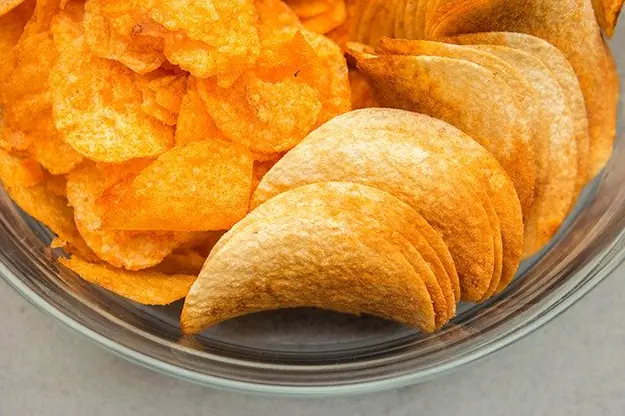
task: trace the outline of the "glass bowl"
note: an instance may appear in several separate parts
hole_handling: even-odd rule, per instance
[[[372,317],[357,318],[323,311],[303,309],[254,314],[228,322],[194,337],[182,337],[178,325],[179,303],[165,308],[141,306],[90,285],[57,265],[53,258],[59,254],[47,247],[52,237],[49,231],[17,209],[0,188],[0,276],[35,305],[93,341],[129,360],[167,374],[201,384],[240,391],[307,396],[324,396],[382,390],[425,381],[483,357],[513,342],[554,318],[591,290],[625,258],[625,140],[620,128],[614,156],[602,175],[587,187],[575,210],[555,240],[539,255],[525,262],[513,284],[501,295],[482,305],[461,305],[458,316],[439,333],[427,335]],[[612,43],[621,68],[625,67],[625,31],[621,31]]]

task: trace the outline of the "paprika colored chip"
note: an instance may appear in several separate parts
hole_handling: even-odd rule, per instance
[[[149,268],[158,264],[175,249],[191,236],[186,233],[160,232],[156,231],[145,232],[125,231],[101,229],[102,222],[96,204],[96,200],[104,190],[105,180],[99,169],[92,164],[85,164],[69,174],[67,185],[67,195],[69,203],[74,209],[74,216],[77,228],[91,249],[95,252],[98,257],[115,267],[130,270],[137,270]]]
[[[253,159],[250,152],[236,144],[214,140],[206,140],[177,147],[163,154],[134,178],[121,182],[105,191],[99,200],[103,215],[103,226],[107,228],[129,230],[201,231],[227,229],[247,214],[252,182]]]
[[[175,146],[181,146],[196,141],[219,139],[220,140],[227,140],[218,128],[207,110],[201,98],[197,89],[197,81],[195,77],[189,76],[187,83],[187,89],[181,103],[176,127],[175,138]]]
[[[145,74],[155,70],[166,60],[162,51],[164,47],[163,39],[142,33],[142,16],[136,7],[136,2],[120,1],[86,0],[85,5],[85,12],[84,29],[86,41],[92,53],[100,57],[118,61],[139,74]]]
[[[184,298],[196,278],[194,275],[181,274],[169,275],[154,271],[126,271],[101,264],[89,262],[73,255],[70,259],[59,258],[60,263],[77,274],[85,280],[109,291],[138,303],[148,305],[167,305]]]
[[[130,159],[156,156],[164,152],[173,145],[173,129],[142,111],[142,96],[136,80],[137,75],[117,62],[103,59],[91,54],[85,46],[82,37],[63,50],[50,74],[55,122],[63,140],[84,156],[96,161],[119,163]]]
[[[155,71],[142,77],[137,77],[138,85],[141,90],[142,96],[142,102],[141,107],[144,112],[165,124],[172,126],[176,125],[183,97],[187,87],[187,76],[183,74],[175,75],[166,73],[163,71]]]

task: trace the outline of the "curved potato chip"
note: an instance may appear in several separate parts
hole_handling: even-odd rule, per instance
[[[181,146],[195,141],[210,140],[214,139],[223,140],[227,140],[218,128],[207,110],[200,96],[198,91],[195,77],[189,76],[187,83],[187,89],[181,103],[176,129],[175,138],[175,146]]]
[[[358,62],[361,69],[371,78],[379,93],[379,98],[383,103],[398,108],[420,112],[443,120],[462,130],[495,155],[513,181],[522,204],[524,215],[528,213],[533,202],[536,164],[528,115],[525,108],[518,100],[518,96],[508,83],[508,77],[504,71],[495,71],[467,60],[435,56],[414,56],[382,55],[378,57],[363,56]],[[527,90],[521,90],[527,100],[533,92],[526,86]],[[502,67],[507,64],[499,58]],[[524,79],[517,75],[523,84]]]
[[[564,55],[554,46],[542,39],[526,34],[506,32],[487,32],[464,35],[446,39],[447,42],[465,44],[489,44],[506,46],[526,52],[538,59],[546,66],[557,80],[563,91],[573,118],[575,133],[575,139],[578,150],[578,180],[577,187],[578,193],[588,180],[588,163],[589,141],[588,121],[584,98],[579,82],[572,67]]]
[[[398,249],[386,240],[363,229],[349,217],[358,218],[357,212],[347,213],[340,218],[303,212],[299,215],[259,221],[237,234],[206,264],[187,295],[181,317],[181,326],[184,334],[192,334],[225,320],[249,313],[263,310],[309,306],[356,314],[366,313],[391,319],[430,332],[435,329],[434,314],[431,300],[425,284]]]
[[[61,258],[57,259],[61,264],[74,272],[87,281],[135,302],[147,305],[167,305],[185,297],[197,276],[182,274],[169,275],[153,271],[126,271],[101,264],[91,263],[73,255],[70,259]]]
[[[494,251],[493,236],[487,214],[478,197],[462,178],[452,177],[445,174],[450,165],[448,161],[415,145],[411,138],[392,132],[371,130],[365,135],[359,135],[343,129],[328,132],[323,129],[310,134],[303,142],[284,156],[263,179],[254,194],[251,206],[255,207],[279,193],[310,183],[333,181],[353,182],[371,186],[386,191],[414,208],[441,234],[452,255],[460,277],[463,299],[479,301],[488,290],[494,271]]]
[[[147,35],[141,33],[141,23],[133,23],[141,21],[141,17],[137,13],[133,2],[119,1],[86,0],[85,5],[85,12],[84,27],[85,39],[92,53],[100,57],[116,60],[139,74],[145,74],[155,70],[166,60],[162,51],[164,47],[162,39]],[[125,22],[125,27],[121,27],[121,22]]]
[[[160,156],[137,176],[121,182],[105,191],[98,202],[103,212],[103,225],[107,228],[127,230],[148,230],[201,231],[227,229],[247,214],[252,182],[253,159],[249,152],[236,144],[212,140],[206,140],[175,148]]]
[[[113,162],[122,162],[133,158],[152,157],[164,152],[173,144],[173,129],[143,112],[141,108],[142,100],[141,93],[137,86],[136,75],[130,70],[115,61],[106,60],[90,54],[81,37],[61,52],[56,64],[49,75],[53,88],[53,108],[56,126],[63,140],[84,156],[96,161]]]
[[[421,114],[401,110],[376,108],[349,112],[336,118],[319,128],[330,131],[341,128],[364,135],[371,129],[391,131],[411,137],[423,147],[457,160],[461,163],[470,166],[470,170],[477,178],[484,185],[499,219],[503,248],[502,259],[503,263],[501,280],[496,292],[501,292],[512,280],[517,271],[523,250],[524,229],[522,212],[519,200],[512,182],[494,156],[470,137],[447,123]]]
[[[463,3],[463,7],[448,16],[431,30],[430,37],[438,38],[474,32],[505,31],[526,33],[543,39],[560,49],[568,59],[578,77],[585,99],[588,115],[590,139],[590,155],[589,170],[591,178],[596,176],[603,168],[611,156],[616,132],[617,109],[619,93],[618,84],[607,81],[616,77],[615,70],[611,64],[611,54],[601,35],[600,30],[591,2],[586,0],[554,0],[546,3],[541,0],[471,0]]]
[[[612,37],[622,9],[625,2],[624,0],[593,0],[593,4],[600,24],[606,33],[608,37]]]
[[[256,221],[269,217],[278,218],[302,211],[309,212],[313,210],[318,211],[320,215],[334,216],[338,213],[356,211],[360,216],[353,220],[369,232],[377,234],[398,247],[404,256],[408,260],[427,286],[434,307],[436,327],[440,328],[455,315],[457,301],[451,279],[436,252],[421,233],[420,228],[429,228],[427,235],[437,232],[412,208],[386,192],[366,186],[350,183],[331,182],[313,184],[297,188],[275,196],[267,203],[261,205],[233,227],[231,231],[218,242],[208,259],[213,258],[236,234]],[[451,256],[445,248],[447,257]]]
[[[537,102],[536,121],[540,127],[534,141],[534,147],[537,154],[547,154],[546,166],[539,163],[537,173],[537,183],[534,202],[525,224],[525,256],[530,257],[546,245],[556,233],[568,214],[575,200],[578,180],[577,161],[577,148],[573,120],[562,89],[550,72],[539,60],[524,52],[503,46],[481,45],[474,47],[494,54],[519,68],[535,91],[538,98]],[[543,157],[537,159],[542,162]]]
[[[92,164],[87,164],[69,173],[67,185],[67,197],[70,204],[74,209],[74,216],[77,228],[91,249],[95,252],[98,257],[115,267],[130,270],[137,270],[149,268],[158,264],[184,241],[190,237],[184,233],[162,232],[143,232],[108,230],[101,228],[101,219],[96,204],[97,199],[105,189],[104,187],[105,181],[99,170]]]

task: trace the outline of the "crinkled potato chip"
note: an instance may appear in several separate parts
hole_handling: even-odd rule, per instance
[[[181,146],[195,141],[210,140],[214,139],[223,140],[227,140],[218,128],[207,110],[200,96],[198,91],[195,77],[189,76],[186,92],[182,100],[178,117],[175,135],[175,146]]]
[[[428,149],[455,159],[468,166],[485,187],[487,193],[491,199],[500,222],[503,248],[502,259],[503,263],[501,280],[496,292],[501,292],[512,280],[517,271],[523,251],[524,230],[521,206],[513,184],[502,167],[493,155],[467,135],[445,122],[417,113],[400,110],[375,108],[349,112],[336,118],[325,124],[320,129],[331,131],[340,128],[366,135],[368,130],[382,130],[395,132],[410,136],[421,145]]]
[[[65,242],[67,252],[79,254],[86,259],[96,259],[96,257],[86,244],[79,233],[74,223],[73,210],[68,204],[66,199],[58,196],[49,191],[44,183],[32,186],[24,186],[10,185],[6,178],[1,178],[5,185],[5,189],[14,202],[31,216],[45,225],[54,233],[58,236],[59,241]]]
[[[161,66],[165,60],[163,52],[164,45],[162,38],[142,34],[141,16],[137,14],[135,2],[122,1],[87,0],[85,4],[85,12],[84,29],[86,41],[92,53],[103,58],[116,60],[139,74],[145,74],[155,70]]]
[[[59,258],[60,263],[77,274],[85,280],[100,287],[138,303],[148,305],[167,305],[184,298],[187,294],[196,277],[195,275],[180,274],[170,275],[152,271],[126,271],[101,264],[89,262],[73,255],[70,259]]]
[[[596,176],[603,168],[611,156],[616,132],[617,108],[619,93],[618,84],[606,81],[617,76],[611,64],[611,52],[603,40],[591,2],[587,0],[553,0],[547,4],[541,0],[496,0],[482,1],[472,0],[464,2],[462,7],[442,20],[430,32],[430,37],[437,38],[475,32],[502,31],[526,33],[543,39],[560,49],[568,59],[578,77],[585,99],[588,115],[590,138],[590,160],[589,167],[590,177]]]
[[[625,2],[624,0],[593,0],[593,5],[600,24],[606,33],[608,37],[612,38],[621,11]]]
[[[519,102],[521,96],[530,101],[533,93],[519,72],[508,66],[504,61],[489,54],[471,49],[460,52],[454,57],[397,55],[361,55],[358,61],[359,67],[369,76],[379,93],[378,97],[382,103],[398,108],[420,112],[446,121],[468,134],[495,155],[513,181],[523,208],[523,212],[527,215],[533,202],[536,165],[530,121],[525,102]],[[419,51],[428,55],[452,51],[452,47],[463,49],[456,45],[435,45],[429,42],[420,42],[390,40],[380,45],[388,50],[392,46],[395,54],[398,46],[406,46],[405,54]],[[495,72],[488,68],[462,58],[477,55],[476,59],[485,59],[484,63],[494,61],[501,69]],[[518,86],[524,89],[517,92],[509,85],[517,76]],[[433,47],[431,51],[426,48]]]
[[[158,264],[184,241],[189,238],[188,233],[161,232],[156,231],[146,232],[124,231],[102,229],[102,222],[96,204],[96,200],[104,190],[105,181],[101,171],[92,164],[85,164],[69,174],[67,185],[67,197],[70,204],[74,209],[74,216],[77,228],[91,249],[95,252],[98,257],[115,267],[130,270],[137,270],[149,268]]]
[[[230,232],[220,240],[209,257],[216,256],[224,245],[239,232],[260,219],[268,217],[281,218],[302,210],[307,212],[314,210],[331,217],[339,212],[358,212],[360,216],[356,220],[367,232],[378,234],[397,246],[425,283],[433,303],[435,314],[436,327],[440,328],[455,315],[455,308],[457,300],[454,288],[458,285],[456,274],[451,279],[438,255],[419,229],[425,229],[427,235],[435,234],[434,229],[412,208],[386,192],[366,186],[350,183],[331,182],[307,185],[278,195],[271,199],[269,203],[262,204],[243,220],[236,224]],[[450,254],[445,246],[444,258],[450,258]],[[441,239],[440,244],[444,245]]]
[[[526,52],[538,59],[546,66],[557,80],[563,91],[574,122],[575,134],[575,140],[577,144],[578,156],[577,160],[578,168],[578,174],[577,191],[579,192],[588,180],[588,162],[589,140],[588,121],[584,98],[579,82],[572,67],[564,55],[556,47],[541,39],[533,36],[519,33],[497,32],[488,32],[471,34],[445,39],[449,42],[464,44],[488,44],[506,46]]]
[[[173,145],[173,129],[142,111],[142,96],[136,80],[137,75],[117,62],[103,59],[89,53],[81,37],[63,50],[49,76],[53,87],[53,108],[56,125],[63,139],[81,154],[93,160],[114,163],[136,158],[157,156]]]
[[[463,299],[478,301],[486,294],[493,276],[495,259],[493,237],[488,216],[477,194],[462,178],[452,177],[444,172],[452,166],[448,161],[416,145],[410,137],[387,131],[368,131],[366,135],[356,134],[344,129],[329,131],[321,129],[312,133],[299,145],[284,156],[263,179],[255,191],[251,206],[256,207],[279,193],[306,184],[331,181],[353,182],[371,186],[386,191],[411,206],[425,218],[442,236],[452,254],[460,277]]]
[[[238,233],[206,264],[186,297],[181,317],[181,326],[184,334],[192,334],[225,320],[256,311],[307,306],[328,309],[355,314],[367,313],[391,319],[430,332],[435,329],[435,317],[430,296],[423,281],[397,247],[374,233],[369,233],[356,220],[360,215],[356,212],[330,216],[301,212],[293,216],[260,220]]]
[[[27,187],[34,186],[44,181],[45,175],[40,165],[34,160],[30,158],[21,158],[0,149],[0,179],[5,186],[9,187],[16,186]]]
[[[159,71],[155,71],[143,77],[137,77],[139,87],[142,94],[142,101],[141,108],[147,114],[167,125],[174,126],[177,122],[182,101],[186,91],[187,85],[187,76],[183,74],[174,75]]]
[[[105,191],[99,200],[103,215],[103,224],[105,228],[133,230],[203,231],[227,229],[247,214],[252,182],[253,159],[249,152],[237,144],[213,140],[206,140],[175,148],[160,156],[137,176],[121,182]]]

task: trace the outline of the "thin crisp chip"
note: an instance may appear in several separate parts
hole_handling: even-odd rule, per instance
[[[58,258],[61,264],[74,272],[87,281],[135,302],[147,305],[167,305],[185,297],[197,276],[182,274],[169,275],[153,271],[126,271],[101,264],[91,263],[73,255],[70,259]]]
[[[374,233],[369,233],[349,217],[358,217],[358,212],[352,211],[338,217],[302,212],[290,216],[259,221],[235,235],[205,266],[186,297],[181,317],[183,333],[192,334],[225,320],[256,311],[307,306],[317,307],[355,314],[367,313],[384,317],[430,332],[435,329],[434,311],[427,288],[398,248]]]
[[[105,180],[99,169],[94,164],[85,164],[68,175],[67,194],[69,203],[74,209],[74,216],[77,228],[91,249],[95,252],[98,257],[115,267],[130,270],[139,270],[148,268],[158,264],[175,249],[191,236],[187,233],[159,232],[158,231],[144,232],[123,231],[102,229],[101,225],[102,221],[96,205],[96,200],[104,190]]]
[[[371,131],[364,135],[341,129],[326,132],[323,128],[312,133],[299,145],[284,156],[263,179],[253,195],[252,209],[281,192],[306,184],[330,181],[339,181],[359,183],[386,191],[411,206],[425,218],[442,236],[453,256],[460,277],[463,299],[480,301],[488,289],[494,273],[494,251],[493,236],[487,214],[477,194],[462,178],[452,177],[445,174],[450,165],[446,160],[415,145],[411,137],[387,131]]]
[[[205,231],[227,229],[247,214],[252,182],[253,159],[249,152],[237,144],[213,140],[206,140],[177,147],[163,154],[134,178],[129,178],[106,190],[99,199],[105,228],[135,230]]]
[[[50,75],[55,122],[63,140],[84,156],[96,161],[117,163],[136,158],[157,156],[173,145],[173,128],[146,114],[142,109],[142,98],[136,79],[137,75],[117,62],[103,59],[90,54],[81,37],[71,45],[63,49]]]

